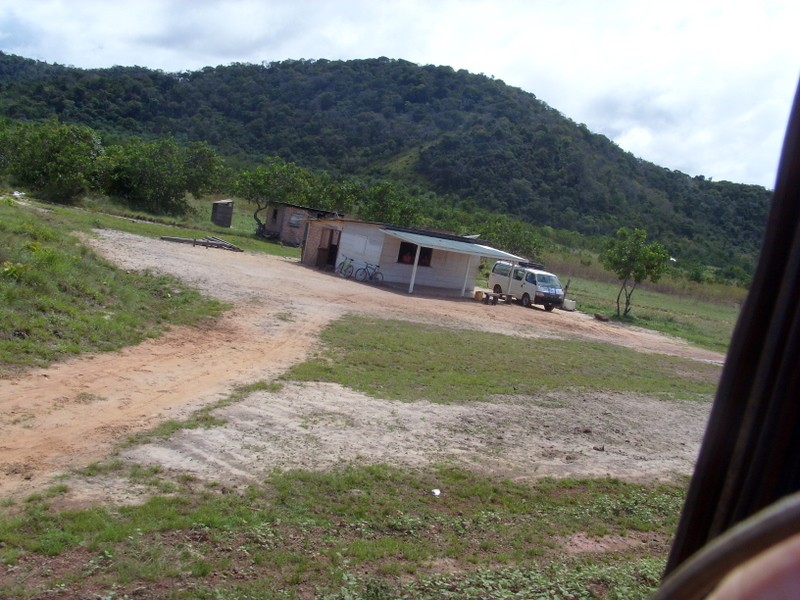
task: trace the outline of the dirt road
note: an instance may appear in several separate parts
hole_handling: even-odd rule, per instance
[[[126,270],[150,269],[171,273],[209,294],[234,305],[213,327],[202,329],[178,327],[158,339],[113,353],[80,357],[0,383],[0,497],[17,496],[40,490],[57,475],[102,459],[126,435],[187,414],[228,395],[236,385],[272,379],[313,352],[321,329],[344,314],[357,313],[530,337],[573,337],[603,341],[641,350],[721,363],[724,357],[648,331],[599,322],[582,313],[531,311],[515,305],[487,306],[473,300],[410,296],[402,291],[368,286],[305,267],[292,259],[200,248],[103,230],[87,243]],[[233,483],[254,481],[274,467],[324,468],[338,462],[358,459],[417,465],[450,460],[517,478],[544,475],[610,475],[632,478],[665,478],[691,471],[709,406],[620,395],[583,397],[555,395],[537,399],[509,398],[483,405],[445,406],[376,400],[333,385],[290,385],[276,395],[260,392],[220,412],[229,424],[210,430],[183,431],[164,443],[144,445],[124,452],[122,458],[193,472],[200,477]],[[71,494],[88,498],[124,500],[135,491],[115,487],[112,482],[72,478]]]

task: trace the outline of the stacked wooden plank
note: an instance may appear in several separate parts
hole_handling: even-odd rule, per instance
[[[238,252],[242,252],[243,250],[235,245],[224,240],[213,236],[207,236],[203,238],[187,238],[167,236],[162,236],[160,239],[167,241],[191,244],[195,246],[203,246],[207,248],[218,248]]]

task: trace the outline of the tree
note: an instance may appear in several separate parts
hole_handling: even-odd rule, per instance
[[[503,250],[523,256],[531,260],[536,260],[542,255],[542,243],[538,234],[531,225],[506,215],[499,215],[480,211],[477,215],[481,220],[475,224],[475,232],[480,233],[481,237]]]
[[[185,149],[185,168],[187,189],[196,199],[207,193],[218,191],[221,185],[225,169],[222,158],[205,142],[191,142]]]
[[[110,195],[124,199],[134,208],[158,214],[184,214],[188,208],[185,196],[188,189],[184,152],[170,137],[152,142],[134,139],[123,146],[113,146],[109,148],[103,166],[104,189]]]
[[[420,220],[421,204],[418,198],[410,193],[403,186],[385,181],[369,188],[361,201],[361,205],[357,209],[359,216],[365,220],[410,227],[417,226]]]
[[[236,184],[237,193],[243,198],[256,204],[253,216],[257,224],[256,235],[262,235],[265,225],[258,215],[267,209],[271,204],[280,203],[291,203],[305,206],[309,204],[311,191],[315,189],[313,177],[310,171],[291,163],[286,162],[277,157],[266,158],[263,164],[240,174]]]
[[[10,162],[14,154],[12,129],[7,119],[0,118],[0,179],[4,176],[9,168]]]
[[[317,173],[317,200],[314,208],[331,210],[346,214],[353,213],[366,194],[367,188],[366,184],[354,178],[333,177],[326,172]]]
[[[656,242],[646,243],[647,234],[645,230],[636,228],[632,230],[624,227],[617,231],[616,237],[609,241],[600,256],[601,264],[607,269],[615,273],[623,283],[616,298],[617,316],[627,316],[631,309],[631,297],[638,284],[649,279],[655,283],[665,271],[669,258],[669,254],[664,246]],[[620,299],[624,293],[625,299],[624,313],[620,314]]]
[[[54,119],[45,123],[34,125],[30,124],[22,125],[6,133],[4,145],[9,150],[3,159],[12,178],[16,183],[29,188],[45,199],[65,203],[94,187],[97,160],[104,152],[98,136],[88,127],[60,123]]]

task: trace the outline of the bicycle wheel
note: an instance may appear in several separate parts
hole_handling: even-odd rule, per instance
[[[372,275],[370,279],[372,283],[379,285],[383,283],[384,278],[382,272],[378,271],[375,271]]]
[[[356,280],[360,281],[362,282],[367,280],[368,276],[367,270],[364,267],[360,268],[356,271],[355,276]]]
[[[353,276],[354,267],[350,264],[345,267],[343,271],[342,276],[346,278],[349,278]]]

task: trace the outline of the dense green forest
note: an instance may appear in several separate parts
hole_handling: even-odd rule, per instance
[[[416,191],[428,215],[455,208],[457,215],[489,211],[536,225],[575,231],[588,236],[607,236],[623,225],[644,228],[684,264],[705,263],[735,273],[750,272],[755,264],[772,193],[763,187],[693,177],[643,161],[524,91],[483,75],[385,58],[351,61],[305,60],[209,67],[194,72],[170,73],[138,67],[87,70],[36,61],[0,53],[0,115],[14,123],[51,120],[90,127],[107,144],[120,144],[132,136],[146,141],[168,137],[183,145],[204,141],[236,169],[247,169],[270,156],[336,177],[356,176],[397,182]]]

